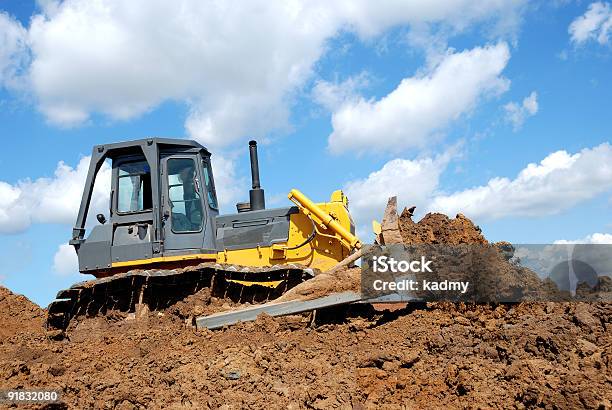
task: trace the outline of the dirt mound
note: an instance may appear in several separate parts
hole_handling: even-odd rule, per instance
[[[488,243],[478,226],[474,225],[472,221],[461,214],[457,214],[455,219],[451,219],[446,215],[438,213],[429,213],[416,223],[412,219],[412,213],[408,209],[404,209],[399,218],[399,227],[402,239],[405,244],[445,244],[453,245],[464,244],[486,244]]]
[[[252,323],[238,325],[224,330],[196,332],[175,315],[151,313],[139,320],[103,317],[85,319],[69,331],[69,339],[57,343],[32,334],[18,341],[0,344],[0,376],[4,388],[43,388],[60,390],[64,404],[70,408],[217,408],[225,404],[231,408],[268,408],[399,407],[514,407],[607,408],[612,400],[609,377],[612,363],[612,307],[608,304],[524,304],[512,306],[460,305],[439,303],[382,315],[371,311],[365,306],[354,306],[347,313],[336,310],[318,313],[314,328],[298,317],[278,319],[263,317]]]
[[[221,311],[228,310],[232,308],[249,306],[249,303],[240,304],[228,299],[212,296],[210,288],[204,288],[194,294],[189,296],[181,301],[166,309],[166,313],[177,317],[184,320],[189,324],[192,323],[193,319],[198,316],[211,314]]]
[[[24,333],[41,333],[45,315],[45,311],[24,296],[15,294],[0,285],[0,340],[8,339],[16,335]]]
[[[439,213],[428,213],[419,222],[414,222],[412,218],[415,207],[405,208],[401,214],[397,216],[397,199],[394,197],[389,199],[383,220],[382,231],[377,242],[388,245],[403,244],[412,257],[422,255],[435,261],[436,270],[432,274],[424,273],[416,279],[439,280],[466,281],[471,284],[468,292],[462,295],[461,300],[487,302],[506,302],[530,300],[570,300],[570,293],[560,292],[554,282],[540,279],[535,272],[510,261],[514,252],[514,247],[508,242],[489,243],[478,226],[462,214],[458,213],[454,219]],[[433,293],[422,290],[414,293],[416,297],[425,300],[440,300]],[[597,300],[600,295],[592,295],[590,300]]]

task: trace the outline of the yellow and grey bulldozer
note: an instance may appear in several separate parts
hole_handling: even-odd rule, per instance
[[[145,304],[151,309],[164,308],[206,287],[235,300],[255,302],[277,297],[290,288],[339,263],[362,245],[354,233],[354,225],[348,210],[348,200],[340,190],[333,192],[329,202],[315,204],[295,188],[287,196],[296,206],[266,210],[264,192],[260,184],[256,141],[249,142],[252,188],[249,192],[249,202],[238,203],[236,214],[220,215],[209,151],[197,142],[177,139],[149,138],[140,140],[94,146],[76,224],[70,242],[77,252],[80,273],[95,275],[96,279],[80,283],[58,293],[56,300],[49,305],[47,326],[51,329],[66,329],[72,316],[91,315],[111,309],[134,311],[139,304]],[[87,218],[97,174],[106,160],[112,163],[109,219],[102,214],[95,216],[98,222],[85,239]]]

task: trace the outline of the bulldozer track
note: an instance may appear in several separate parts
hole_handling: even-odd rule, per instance
[[[212,295],[231,299],[236,302],[260,303],[277,298],[291,288],[314,276],[318,271],[313,269],[291,264],[257,268],[213,263],[203,263],[195,266],[169,270],[162,269],[134,270],[103,278],[78,283],[58,293],[55,300],[49,305],[46,325],[48,331],[65,330],[73,318],[80,316],[96,316],[112,310],[133,312],[138,304],[146,304],[151,311],[164,309],[204,288],[210,288]]]

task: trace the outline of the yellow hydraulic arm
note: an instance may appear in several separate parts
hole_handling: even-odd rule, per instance
[[[359,239],[348,230],[336,221],[332,216],[306,197],[303,193],[296,189],[292,189],[288,195],[289,200],[296,204],[304,214],[308,216],[312,215],[317,219],[321,227],[329,229],[340,236],[341,240],[351,249],[361,249],[361,243]]]

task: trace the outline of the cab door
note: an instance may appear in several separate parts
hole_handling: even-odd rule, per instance
[[[203,198],[203,192],[202,177],[197,155],[176,155],[162,159],[162,205],[164,244],[164,250],[173,253],[183,253],[181,251],[198,251],[202,249],[206,232],[207,209],[204,205]]]
[[[145,158],[136,156],[118,159],[113,165],[113,194],[111,219],[112,233],[111,258],[112,263],[149,259],[153,257],[152,239],[153,219],[153,204],[150,167]]]

